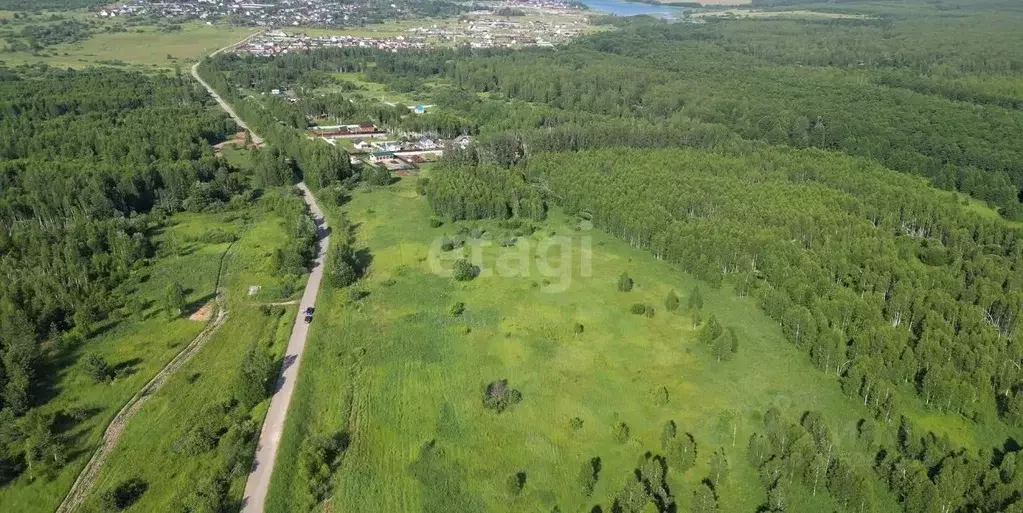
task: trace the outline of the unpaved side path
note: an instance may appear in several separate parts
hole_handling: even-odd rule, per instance
[[[226,265],[227,256],[234,247],[232,242],[222,257],[217,280],[217,293],[214,318],[202,331],[125,404],[109,424],[105,432],[101,446],[97,449],[75,481],[64,500],[58,508],[56,513],[70,513],[77,510],[87,498],[93,487],[98,473],[106,459],[115,447],[127,423],[142,407],[150,397],[162,388],[168,378],[200,351],[216,330],[223,324],[227,317],[227,312],[223,295],[220,290]]]

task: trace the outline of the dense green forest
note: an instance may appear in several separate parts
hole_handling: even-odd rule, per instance
[[[400,91],[424,87],[425,79],[445,78],[456,90],[438,96],[439,103],[458,110],[412,121],[420,131],[473,132],[498,107],[458,92],[494,93],[535,106],[530,119],[517,120],[514,113],[497,128],[520,129],[540,127],[587,134],[569,135],[564,143],[577,146],[597,133],[630,138],[645,146],[679,145],[669,124],[715,124],[746,139],[803,148],[818,147],[875,158],[893,169],[928,177],[935,186],[962,191],[999,207],[1007,218],[1023,216],[1019,197],[1023,181],[1023,154],[1014,142],[1023,136],[1023,112],[1015,108],[1023,94],[995,90],[999,74],[1020,69],[1022,61],[1014,54],[991,54],[987,45],[954,46],[956,59],[940,59],[941,69],[932,69],[941,52],[927,53],[900,39],[905,46],[862,49],[865,54],[894,56],[877,62],[864,62],[856,56],[835,55],[849,51],[849,41],[884,39],[870,31],[902,31],[888,19],[821,22],[784,20],[736,22],[757,24],[757,30],[745,30],[723,21],[699,26],[648,21],[619,22],[622,29],[585,38],[558,51],[472,52],[462,49],[409,54],[388,54],[359,49],[336,49],[284,57],[274,66],[261,66],[259,58],[218,57],[218,69],[232,70],[239,82],[262,90],[268,84],[298,84],[302,71],[321,70],[363,71],[373,80],[389,83]],[[970,28],[989,27],[987,15],[977,16]],[[826,30],[835,48],[814,44]],[[953,77],[980,73],[977,84]],[[1003,21],[995,25],[1002,33],[1015,34]],[[548,80],[532,80],[537,72]],[[817,51],[807,56],[807,46]],[[1023,47],[1006,43],[1003,48]]]
[[[51,386],[71,351],[76,351],[128,298],[123,286],[138,267],[157,254],[150,237],[174,211],[220,208],[242,193],[245,185],[236,170],[214,156],[209,146],[235,131],[234,121],[208,108],[209,97],[188,78],[165,76],[148,76],[109,69],[63,70],[44,67],[0,68],[0,275],[0,426],[0,483],[6,483],[30,468],[34,477],[44,476],[67,459],[68,446],[50,431],[54,421],[27,415],[25,422],[15,420],[52,396]]]

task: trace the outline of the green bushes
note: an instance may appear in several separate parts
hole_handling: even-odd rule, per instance
[[[378,168],[374,167],[369,170],[366,177],[366,181],[371,185],[378,186],[385,186],[390,185],[392,177],[391,172],[385,168]]]
[[[634,283],[631,277],[627,273],[623,272],[619,277],[617,283],[617,287],[620,292],[628,292],[632,290]]]
[[[95,384],[108,381],[113,378],[113,370],[102,356],[93,353],[86,356],[85,365],[85,372]]]
[[[114,487],[103,492],[100,496],[100,507],[107,512],[113,512],[125,510],[137,501],[145,492],[148,488],[148,483],[144,480],[138,478],[134,478],[120,483]]]
[[[630,306],[630,312],[635,315],[643,315],[649,318],[654,317],[655,311],[653,307],[649,305],[642,303],[635,303]]]
[[[490,383],[485,386],[483,392],[483,406],[498,413],[504,412],[507,408],[520,402],[522,397],[519,391],[509,387],[507,379],[502,379]]]
[[[236,416],[237,401],[223,401],[209,406],[197,415],[186,432],[172,442],[170,449],[175,452],[179,452],[191,456],[197,456],[208,452],[216,448],[221,438],[228,432],[231,425],[242,420]]]
[[[691,434],[687,433],[679,433],[676,425],[674,421],[667,421],[662,431],[661,442],[661,447],[664,452],[666,460],[678,472],[683,473],[689,470],[695,465],[697,454],[695,441]]]
[[[449,314],[456,317],[461,315],[465,310],[465,306],[464,302],[456,302],[449,307]]]
[[[526,482],[526,473],[521,471],[511,475],[507,478],[505,486],[507,495],[513,498],[520,495]]]
[[[691,311],[697,311],[703,308],[704,304],[703,297],[701,291],[697,285],[690,293],[687,302],[687,308]]]
[[[328,271],[328,275],[332,286],[339,288],[347,287],[353,284],[357,281],[358,277],[355,267],[354,253],[351,247],[345,244],[340,244],[335,247],[330,263],[330,267]]]
[[[579,487],[583,494],[588,497],[591,496],[598,481],[601,468],[601,460],[598,456],[584,462],[580,471],[578,478]]]
[[[673,290],[669,292],[664,301],[666,311],[670,312],[674,312],[678,310],[680,303],[679,297],[676,292]]]
[[[338,432],[333,434],[313,436],[307,439],[299,456],[301,469],[308,486],[309,493],[315,503],[319,503],[328,497],[332,487],[331,480],[332,474],[336,471],[349,444],[349,434],[342,432]]]
[[[452,271],[453,278],[457,281],[469,281],[475,278],[478,273],[478,269],[466,259],[464,258],[456,261]]]
[[[243,408],[251,408],[268,397],[270,392],[269,385],[275,369],[270,355],[257,344],[252,344],[246,353],[239,368],[234,389],[235,397]]]
[[[630,428],[625,422],[619,422],[615,424],[612,430],[612,439],[619,443],[624,443],[628,441],[630,437]]]

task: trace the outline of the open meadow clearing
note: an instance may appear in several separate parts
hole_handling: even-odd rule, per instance
[[[621,241],[593,230],[578,230],[579,222],[554,213],[534,234],[518,237],[531,272],[525,277],[480,276],[468,283],[433,274],[429,248],[443,236],[456,236],[454,224],[430,228],[431,208],[414,190],[415,176],[389,187],[357,192],[343,209],[356,227],[358,248],[365,248],[371,257],[370,273],[351,290],[325,289],[271,484],[266,511],[283,512],[314,505],[304,449],[312,438],[344,433],[351,439],[331,480],[324,511],[588,511],[597,503],[607,510],[645,452],[658,453],[664,424],[674,420],[679,432],[692,433],[698,451],[695,467],[683,473],[672,471],[666,479],[681,511],[687,511],[693,488],[710,472],[712,453],[723,450],[731,470],[717,490],[722,511],[752,511],[767,499],[745,454],[750,432],[761,429],[763,412],[773,406],[794,417],[809,409],[823,409],[839,447],[850,450],[855,442],[856,422],[868,413],[836,388],[833,377],[814,368],[753,303],[726,290],[714,290]],[[693,327],[693,314],[686,308],[691,292],[699,287],[705,302],[699,314],[737,332],[740,346],[731,361],[717,361]],[[483,407],[485,386],[499,379],[521,394],[521,401],[498,414]],[[510,251],[496,242],[517,229],[490,222],[471,225],[496,241],[482,251],[484,268],[491,268]],[[804,489],[792,497],[792,511],[831,511],[831,501]],[[571,258],[554,247],[538,258],[536,251],[552,232],[570,238]],[[585,494],[578,476],[597,457],[600,471],[591,495]],[[674,289],[684,305],[676,312],[665,311],[664,299]],[[571,275],[544,276],[534,258],[556,269],[572,269]],[[631,292],[620,292],[615,285],[624,271],[636,282]],[[637,302],[653,307],[653,317],[629,313]],[[892,497],[884,494],[879,511],[896,510]],[[520,491],[509,492],[509,480],[518,480]],[[589,255],[591,273],[579,262]]]

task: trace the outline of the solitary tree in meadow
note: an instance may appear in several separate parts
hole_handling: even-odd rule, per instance
[[[697,285],[691,292],[689,296],[687,305],[689,310],[697,310],[702,308],[704,303],[702,293]]]
[[[617,285],[619,291],[624,292],[628,292],[632,290],[634,283],[627,273],[623,272],[619,277]]]
[[[168,318],[171,319],[181,315],[186,303],[186,293],[184,288],[178,282],[167,286],[165,293],[165,307]]]
[[[678,310],[680,302],[677,293],[672,289],[667,295],[664,302],[666,310],[670,312],[674,312]]]

